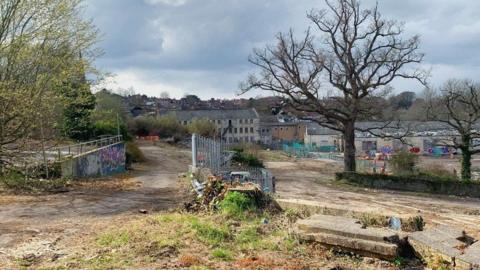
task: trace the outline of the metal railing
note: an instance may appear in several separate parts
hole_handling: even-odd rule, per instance
[[[60,160],[66,157],[77,156],[90,151],[100,148],[119,143],[123,141],[122,135],[118,135],[114,136],[110,136],[96,140],[86,142],[70,145],[58,147],[48,151],[51,152]]]

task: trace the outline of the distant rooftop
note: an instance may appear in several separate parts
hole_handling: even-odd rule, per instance
[[[259,118],[258,114],[255,109],[251,108],[249,109],[222,109],[200,110],[173,110],[167,111],[163,114],[172,114],[176,116],[178,120],[183,121],[189,121],[195,118],[205,118],[214,120],[231,119],[255,119]]]

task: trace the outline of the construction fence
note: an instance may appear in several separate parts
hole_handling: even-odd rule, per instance
[[[232,166],[232,159],[235,153],[232,149],[234,145],[221,140],[212,139],[193,134],[192,139],[191,152],[192,150],[192,168],[208,168],[214,175],[221,176],[226,181],[232,180],[233,175],[243,175],[246,177],[239,180],[244,181],[252,182],[259,185],[264,192],[274,192],[275,189],[274,184],[275,178],[269,171],[263,168],[253,167],[243,167],[238,171],[239,169]]]

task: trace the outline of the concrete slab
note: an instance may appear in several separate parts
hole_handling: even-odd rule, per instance
[[[369,216],[374,216],[388,221],[391,217],[395,217],[399,218],[402,224],[402,230],[407,231],[413,231],[422,230],[423,226],[423,218],[416,213],[412,214],[401,214],[393,211],[387,212],[383,209],[371,207],[372,208],[367,209],[360,207],[345,206],[321,201],[315,201],[296,199],[277,199],[277,201],[281,207],[285,209],[288,208],[303,210],[307,210],[310,214],[317,214],[339,216],[361,219],[362,217]]]
[[[408,238],[408,242],[413,248],[415,252],[419,256],[430,265],[441,263],[447,264],[451,269],[466,270],[479,269],[480,261],[480,244],[476,243],[469,245],[471,240],[465,233],[463,230],[445,226],[439,226],[425,231],[412,233]]]
[[[386,259],[393,259],[398,256],[399,248],[398,246],[399,238],[396,232],[387,229],[377,228],[364,228],[360,222],[356,219],[344,217],[324,215],[314,215],[306,219],[297,221],[296,225],[298,235],[303,239],[317,242],[337,249],[354,252],[358,254]]]
[[[299,220],[297,223],[298,228],[309,233],[324,233],[333,234],[341,236],[373,241],[385,241],[393,243],[398,243],[399,238],[396,232],[387,229],[368,227],[370,228],[363,228],[359,220],[345,217],[324,215],[314,215],[309,218],[304,220]]]
[[[460,255],[456,260],[456,264],[465,268],[469,266],[474,270],[480,270],[480,241],[477,241],[477,242],[473,244],[464,250],[464,254]]]

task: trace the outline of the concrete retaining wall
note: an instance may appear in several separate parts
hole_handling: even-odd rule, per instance
[[[126,160],[125,151],[125,145],[123,142],[90,151],[83,154],[66,159],[62,163],[62,177],[71,177],[75,179],[84,178],[98,177],[111,175],[124,172],[126,169],[125,164]]]

